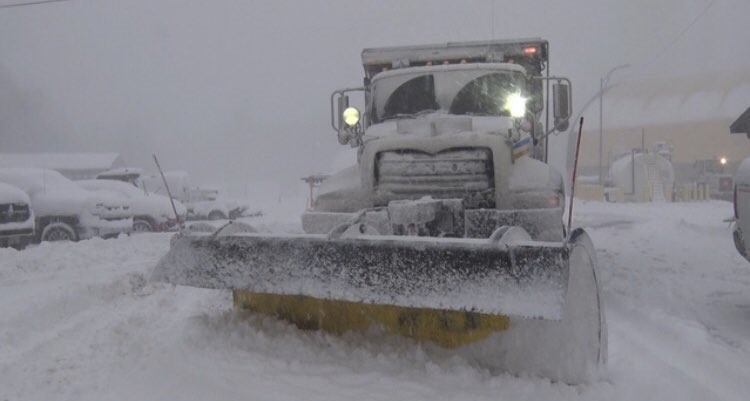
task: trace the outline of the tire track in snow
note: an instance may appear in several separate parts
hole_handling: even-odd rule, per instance
[[[621,370],[623,366],[629,365],[640,366],[648,365],[654,374],[653,378],[664,389],[652,388],[657,394],[645,393],[646,397],[659,398],[658,393],[667,389],[671,392],[676,389],[684,393],[680,399],[712,400],[746,400],[750,390],[750,372],[747,368],[750,354],[711,341],[712,336],[699,324],[654,311],[643,312],[624,306],[619,302],[610,299],[608,311],[610,335],[610,343],[613,347],[612,370],[623,380],[633,379],[638,380],[631,372]],[[645,389],[646,383],[640,383]]]

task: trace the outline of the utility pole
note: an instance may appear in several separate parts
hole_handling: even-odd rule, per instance
[[[604,118],[603,107],[604,90],[607,85],[612,74],[617,70],[624,68],[630,67],[630,64],[623,64],[615,67],[610,70],[605,76],[600,79],[600,89],[599,96],[600,104],[599,137],[599,165],[598,167],[599,183],[603,185],[603,161],[602,157],[603,153],[603,122]]]

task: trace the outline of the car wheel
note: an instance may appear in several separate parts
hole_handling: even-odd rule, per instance
[[[208,215],[208,219],[211,220],[225,220],[226,218],[226,216],[220,211],[214,210],[216,211],[211,211]]]
[[[133,232],[152,232],[155,230],[154,229],[152,225],[148,220],[142,219],[136,219],[133,223]]]
[[[57,222],[47,225],[42,232],[41,241],[75,241],[77,240],[75,232],[70,226],[64,223]]]

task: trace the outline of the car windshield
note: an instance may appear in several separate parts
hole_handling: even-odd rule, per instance
[[[483,69],[476,68],[458,69],[457,68],[434,71],[416,71],[412,73],[398,74],[375,80],[373,84],[370,111],[374,123],[396,118],[412,117],[431,112],[440,112],[459,115],[475,115],[506,116],[510,113],[506,110],[505,103],[508,96],[513,93],[526,94],[526,80],[524,74],[516,70]]]

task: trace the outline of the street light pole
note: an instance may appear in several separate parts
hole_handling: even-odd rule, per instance
[[[611,76],[615,71],[620,69],[630,67],[630,64],[623,64],[615,67],[610,70],[605,76],[600,79],[600,84],[599,99],[600,103],[599,146],[599,163],[598,167],[599,183],[603,185],[603,131],[604,133],[603,124],[603,104],[604,92],[605,88],[608,83]]]

